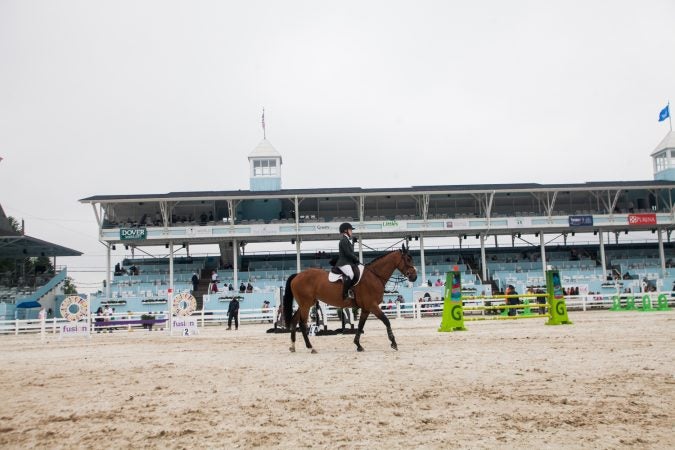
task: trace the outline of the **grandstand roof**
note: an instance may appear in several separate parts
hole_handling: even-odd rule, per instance
[[[253,158],[277,158],[282,159],[281,155],[271,144],[267,139],[263,139],[253,151],[249,154],[248,159],[250,160]]]
[[[56,256],[81,256],[82,252],[68,248],[29,236],[15,233],[9,234],[4,231],[0,232],[0,258],[20,258],[45,256],[49,257]]]
[[[665,149],[675,149],[675,134],[671,129],[657,146],[650,156],[654,156],[657,153]]]
[[[611,181],[557,184],[523,183],[498,184],[452,185],[418,186],[389,188],[363,188],[357,187],[298,189],[284,189],[277,191],[255,191],[243,190],[221,191],[172,192],[161,194],[103,195],[97,195],[78,200],[84,203],[137,201],[168,200],[234,198],[249,198],[253,197],[272,198],[280,198],[296,196],[312,197],[335,196],[353,194],[385,195],[390,194],[413,194],[446,192],[450,193],[471,192],[492,192],[525,191],[529,192],[566,190],[583,191],[595,190],[635,188],[639,189],[668,188],[675,188],[675,183],[663,180],[647,180],[643,181]]]
[[[8,219],[0,204],[0,258],[17,258],[47,256],[78,256],[82,254],[81,252],[25,235],[12,229]]]

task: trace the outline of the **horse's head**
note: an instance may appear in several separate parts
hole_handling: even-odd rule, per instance
[[[417,271],[413,263],[413,259],[409,252],[409,248],[403,243],[401,251],[400,249],[401,258],[398,264],[397,269],[408,278],[408,280],[412,282],[416,281],[417,277]]]

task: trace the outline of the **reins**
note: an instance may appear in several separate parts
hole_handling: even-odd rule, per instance
[[[387,277],[386,278],[376,272],[370,265],[377,261],[385,256],[386,256],[390,255],[388,254],[377,258],[366,265],[365,264],[364,268],[372,272],[376,277],[382,284],[384,289],[386,287],[386,283],[388,282],[391,277],[391,274]],[[395,266],[393,270],[392,271],[392,275],[395,270],[397,270]]]

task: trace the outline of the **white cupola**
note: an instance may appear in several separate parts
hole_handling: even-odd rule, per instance
[[[670,130],[668,133],[651,154],[653,160],[654,180],[660,180],[675,181],[675,134]]]
[[[253,151],[248,156],[250,168],[250,191],[276,191],[281,190],[281,171],[282,157],[271,144],[268,140],[263,139]]]

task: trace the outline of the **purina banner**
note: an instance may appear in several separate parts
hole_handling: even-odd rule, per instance
[[[655,213],[648,213],[644,214],[628,214],[628,224],[633,226],[646,225],[657,225],[657,219]]]
[[[583,215],[579,216],[575,215],[576,216],[568,216],[568,220],[569,226],[593,226],[593,216],[589,215]]]

